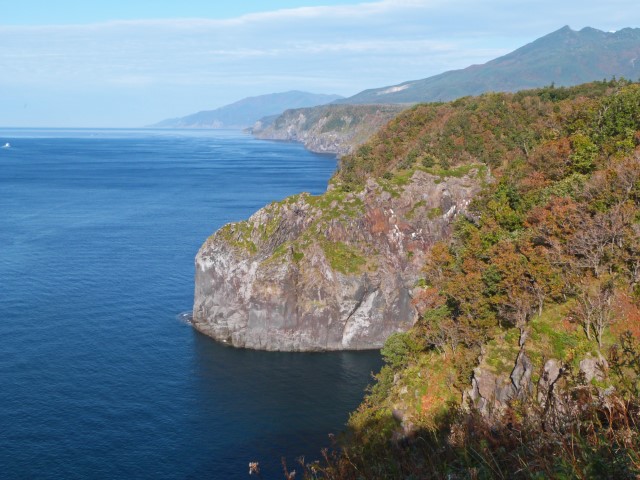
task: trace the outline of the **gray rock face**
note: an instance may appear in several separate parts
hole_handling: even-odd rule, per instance
[[[534,367],[523,346],[512,359],[513,367],[509,375],[492,371],[483,360],[483,356],[480,357],[480,365],[474,369],[471,386],[463,395],[463,404],[469,407],[475,408],[484,416],[489,419],[498,419],[512,400],[524,400],[531,397],[535,391],[537,403],[549,413],[549,421],[562,422],[564,416],[577,414],[577,412],[572,413],[572,407],[562,395],[566,390],[566,385],[562,380],[566,369],[560,360],[552,358],[547,360],[542,368],[541,374],[536,386],[532,378]],[[587,383],[593,380],[600,382],[606,381],[606,373],[609,367],[605,358],[601,356],[597,358],[588,353],[579,363],[579,368]],[[605,397],[611,392],[613,387],[600,389],[600,395]]]
[[[608,368],[608,363],[606,359],[600,355],[599,359],[589,355],[579,362],[579,367],[580,371],[584,376],[586,383],[590,382],[594,379],[597,381],[604,381],[606,377],[606,372]]]
[[[548,401],[552,398],[554,386],[560,377],[562,370],[561,363],[555,359],[548,359],[544,366],[542,375],[538,383],[538,392],[537,399],[539,404],[544,407],[546,406]]]
[[[502,409],[513,396],[515,390],[511,381],[507,378],[479,368],[474,371],[471,388],[466,394],[467,401],[471,401],[471,405],[478,409],[484,416],[491,416]]]
[[[508,402],[514,399],[525,399],[531,394],[533,387],[531,380],[533,365],[522,348],[515,359],[513,370],[509,376],[496,374],[480,367],[475,368],[473,375],[471,389],[465,393],[466,402],[478,409],[482,414],[488,417],[498,414],[507,406]]]
[[[193,324],[196,329],[216,339],[238,347],[286,351],[309,351],[380,348],[390,333],[409,329],[418,317],[412,303],[412,293],[425,259],[425,254],[433,243],[449,235],[454,217],[465,213],[470,200],[481,189],[477,170],[461,178],[441,178],[417,170],[407,184],[400,186],[370,181],[360,193],[330,191],[319,197],[301,194],[263,208],[246,221],[225,226],[208,239],[197,254]]]
[[[532,363],[523,350],[521,350],[517,357],[515,366],[510,376],[514,390],[514,394],[518,395],[519,398],[526,398],[531,393],[532,389],[531,378],[533,371],[533,365]]]

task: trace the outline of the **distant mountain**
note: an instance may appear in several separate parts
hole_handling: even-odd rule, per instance
[[[246,98],[228,105],[213,110],[203,111],[183,117],[164,120],[151,126],[158,128],[242,128],[251,126],[259,119],[266,116],[278,115],[288,109],[323,105],[342,98],[338,95],[317,94],[299,91],[287,91],[289,92],[276,93]]]
[[[553,83],[557,86],[570,86],[596,80],[609,79],[613,76],[636,80],[640,77],[640,28],[627,28],[614,32],[605,32],[588,27],[577,32],[566,26],[510,53],[481,65],[473,65],[464,69],[450,71],[421,80],[404,82],[398,85],[366,90],[351,97],[336,101],[335,103],[358,104],[413,103],[451,100],[469,95],[476,95],[490,91],[510,92],[549,85]]]

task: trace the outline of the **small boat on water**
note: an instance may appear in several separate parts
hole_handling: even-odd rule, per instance
[[[10,142],[9,144],[8,142],[4,144],[2,148],[9,148],[11,147]]]

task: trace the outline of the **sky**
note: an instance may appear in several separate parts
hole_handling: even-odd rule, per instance
[[[294,90],[350,96],[366,89],[392,85],[491,60],[566,25],[576,30],[589,26],[607,31],[640,26],[640,11],[635,0],[537,0],[482,0],[385,0],[369,1],[337,0],[256,0],[252,1],[170,0],[22,0],[18,2],[0,1],[0,104],[0,127],[141,127],[165,119],[216,108],[250,96]]]

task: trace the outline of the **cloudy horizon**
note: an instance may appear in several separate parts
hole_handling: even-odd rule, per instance
[[[55,12],[48,24],[46,16],[30,19],[28,9],[29,1],[16,18],[0,20],[0,87],[4,94],[0,103],[0,125],[22,127],[136,127],[225,105],[245,97],[294,90],[350,96],[366,89],[396,84],[491,60],[568,24],[575,30],[588,26],[608,31],[639,25],[640,14],[630,1],[615,1],[606,5],[594,2],[526,2],[516,5],[496,0],[480,5],[470,1],[386,0],[359,3],[335,0],[328,2],[282,2],[270,2],[271,10],[245,5],[245,11],[219,11],[163,5],[128,12],[126,2],[115,2],[118,9],[90,14]]]

